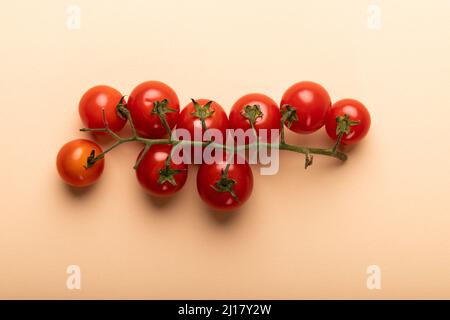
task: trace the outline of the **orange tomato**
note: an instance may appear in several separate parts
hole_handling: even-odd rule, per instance
[[[61,177],[67,184],[78,187],[83,187],[88,186],[96,182],[103,172],[104,166],[104,159],[98,160],[91,167],[86,168],[88,158],[93,150],[94,150],[96,156],[102,153],[102,148],[92,141],[83,139],[78,139],[66,143],[60,150],[58,154],[56,163],[58,172]]]

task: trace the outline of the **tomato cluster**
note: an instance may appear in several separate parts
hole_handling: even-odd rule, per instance
[[[57,169],[64,181],[72,186],[83,187],[92,184],[101,176],[104,166],[104,156],[110,149],[124,142],[133,141],[143,142],[145,146],[138,156],[135,167],[137,180],[146,191],[155,196],[170,196],[182,188],[187,179],[188,167],[187,163],[175,163],[170,155],[175,144],[170,134],[174,128],[187,130],[199,144],[194,148],[202,148],[211,141],[194,135],[196,130],[207,131],[215,128],[225,136],[228,129],[253,129],[258,140],[269,143],[280,143],[271,136],[271,130],[284,130],[284,126],[297,133],[308,134],[316,131],[325,125],[326,131],[335,144],[333,148],[325,150],[323,154],[334,155],[339,144],[349,145],[358,142],[367,134],[371,122],[369,113],[362,103],[353,99],[343,99],[332,104],[329,94],[321,85],[310,81],[299,82],[289,87],[283,95],[279,106],[273,99],[263,94],[255,93],[244,95],[234,103],[228,117],[221,105],[214,101],[207,99],[192,100],[180,111],[179,99],[172,88],[160,81],[147,81],[136,86],[127,99],[116,89],[104,85],[91,88],[82,97],[79,104],[79,113],[82,121],[88,131],[95,135],[110,134],[118,140],[115,145],[104,151],[95,142],[82,139],[71,141],[63,146],[57,155]],[[238,156],[235,154],[231,156],[235,161],[230,162],[225,160],[212,163],[201,163],[197,175],[197,187],[199,195],[207,204],[216,209],[227,210],[239,207],[250,197],[253,187],[253,174],[247,161],[236,161]],[[129,139],[122,139],[116,134],[125,127],[128,121],[135,136]],[[267,129],[268,135],[263,139],[258,136],[262,129]],[[281,144],[285,144],[283,134]]]

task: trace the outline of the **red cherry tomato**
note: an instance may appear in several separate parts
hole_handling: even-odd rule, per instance
[[[283,94],[280,105],[283,109],[286,104],[296,109],[298,121],[293,121],[290,127],[291,130],[298,133],[311,133],[318,130],[324,125],[326,116],[331,106],[331,102],[330,97],[326,90],[320,85],[313,82],[306,81],[304,82],[299,82],[293,85]]]
[[[192,114],[195,112],[194,103],[192,102],[187,104],[178,117],[177,128],[185,129],[189,131],[192,140],[201,141],[201,139],[195,139],[194,134],[194,129],[199,130],[203,133],[201,120],[196,116]],[[223,143],[225,143],[226,133],[226,129],[228,129],[228,119],[226,114],[222,107],[216,102],[212,102],[209,108],[209,112],[213,112],[210,116],[205,119],[205,122],[207,129],[215,129],[219,130],[222,134],[223,138]],[[212,100],[204,99],[194,100],[202,107]]]
[[[226,140],[226,131],[228,128],[228,119],[226,114],[222,107],[218,103],[214,102],[207,104],[212,100],[204,99],[195,100],[198,108],[204,108],[205,112],[210,115],[205,119],[206,129],[215,129],[219,130],[222,136],[222,140],[218,142],[225,144]],[[191,102],[182,110],[178,118],[177,129],[184,129],[188,131],[190,135],[190,139],[196,141],[208,141],[204,138],[202,139],[204,133],[202,127],[202,123],[198,113],[194,106],[194,102]],[[191,154],[190,163],[194,163],[194,157],[197,152],[198,156],[205,149],[199,146],[197,147],[191,147]],[[200,163],[204,160],[199,158],[196,163]],[[216,141],[216,137],[212,135],[211,139]],[[199,138],[198,134],[202,135]],[[183,137],[179,138],[183,140]]]
[[[202,164],[199,169],[197,175],[197,189],[202,200],[215,209],[225,211],[236,209],[246,202],[252,193],[253,185],[253,175],[250,167],[246,162],[241,164],[236,162],[238,156],[234,156],[235,162],[229,166],[227,178],[233,181],[232,189],[237,199],[228,191],[220,192],[216,184],[221,180],[223,170],[225,170],[227,165],[226,160],[211,164]]]
[[[171,159],[169,168],[166,167],[166,161],[172,148],[172,145],[152,145],[148,151],[142,159],[136,170],[136,175],[138,180],[141,185],[149,194],[157,196],[168,196],[173,194],[182,188],[186,182],[188,165],[184,164],[175,164]],[[166,174],[171,172],[166,170],[174,170],[177,172],[172,172],[171,178]],[[143,152],[142,150],[138,157],[139,158]]]
[[[352,99],[343,99],[334,103],[326,119],[326,130],[331,139],[337,141],[336,127],[337,127],[336,117],[348,115],[350,120],[359,122],[358,124],[350,127],[350,131],[348,134],[344,133],[341,139],[341,143],[345,145],[355,144],[365,137],[369,130],[371,123],[371,118],[369,113],[365,106],[359,101]]]
[[[134,122],[135,128],[140,135],[147,138],[161,138],[165,136],[167,132],[160,119],[157,113],[152,113],[155,102],[161,102],[166,99],[167,101],[167,108],[174,110],[176,112],[169,112],[165,113],[166,119],[171,130],[176,125],[180,107],[178,98],[174,90],[164,83],[157,81],[147,81],[134,88],[129,97],[127,107]]]
[[[96,161],[94,165],[88,168],[86,168],[88,158],[94,149],[95,155],[102,153],[102,150],[95,142],[82,139],[78,139],[66,143],[60,150],[57,156],[57,160],[56,161],[58,173],[64,181],[70,185],[78,187],[84,187],[93,184],[102,174],[104,167],[104,159]]]
[[[110,129],[115,132],[119,131],[126,125],[126,119],[120,116],[116,108],[122,97],[122,93],[111,87],[103,85],[99,85],[88,90],[82,97],[79,103],[79,113],[84,126],[88,128],[101,128],[105,127],[103,116],[103,109]],[[92,132],[95,134],[104,135],[104,132]]]
[[[249,119],[243,115],[244,109],[247,105],[253,106],[254,105],[258,105],[262,114],[262,116],[256,118],[255,127],[258,135],[261,129],[267,129],[267,141],[272,141],[270,129],[280,129],[281,114],[278,105],[269,97],[263,94],[255,93],[252,94],[248,94],[242,97],[235,102],[230,112],[229,118],[231,128],[247,130],[251,128]]]

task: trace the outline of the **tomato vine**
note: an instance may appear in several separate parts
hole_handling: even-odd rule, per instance
[[[313,164],[313,156],[320,155],[331,157],[341,161],[347,161],[347,155],[339,149],[339,145],[356,143],[366,135],[370,126],[370,115],[363,104],[353,99],[343,99],[331,105],[330,97],[324,88],[313,82],[299,82],[290,87],[283,96],[280,107],[270,98],[262,94],[251,94],[241,97],[233,106],[228,119],[222,107],[211,100],[205,99],[193,100],[182,112],[182,117],[178,118],[180,111],[178,98],[173,90],[163,82],[149,81],[137,86],[127,99],[113,88],[106,86],[96,86],[87,91],[80,101],[80,115],[85,125],[80,131],[112,136],[114,142],[103,151],[94,141],[78,139],[68,143],[58,152],[57,163],[59,174],[66,182],[75,186],[85,186],[94,183],[102,173],[105,155],[124,143],[133,142],[141,143],[143,147],[134,164],[138,180],[144,188],[152,194],[160,196],[169,195],[179,190],[185,183],[187,174],[187,162],[178,163],[173,159],[175,150],[193,150],[220,150],[219,157],[225,152],[227,160],[216,160],[211,164],[202,159],[197,178],[197,188],[202,199],[213,207],[221,209],[232,209],[241,205],[250,195],[253,185],[253,176],[245,155],[242,163],[234,163],[229,160],[242,158],[242,151],[274,150],[283,150],[303,154],[305,169]],[[335,141],[329,148],[321,148],[295,145],[286,142],[285,127],[297,133],[311,133],[322,127],[326,126],[326,132]],[[231,144],[213,138],[212,129],[222,134],[228,134],[228,129],[244,132],[244,141],[237,142],[234,136]],[[198,138],[194,131],[194,139],[177,136],[180,129],[190,133],[198,128],[204,134],[209,133],[208,137]],[[124,138],[118,133],[128,123],[132,134]],[[270,130],[268,139],[259,135]],[[245,135],[244,130],[248,130],[250,137]]]

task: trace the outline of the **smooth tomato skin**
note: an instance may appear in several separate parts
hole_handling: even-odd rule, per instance
[[[350,120],[359,121],[360,124],[350,127],[350,133],[342,135],[341,143],[345,145],[350,145],[358,142],[366,136],[370,128],[371,122],[371,117],[366,107],[360,102],[354,99],[342,99],[333,104],[326,120],[326,130],[329,137],[335,141],[337,141],[336,126],[337,128],[336,117],[340,116],[349,115]]]
[[[122,94],[112,87],[104,85],[100,85],[91,88],[87,91],[84,94],[80,100],[79,105],[79,111],[80,117],[85,127],[90,128],[104,128],[105,126],[103,119],[103,111],[104,109],[106,119],[111,130],[118,133],[126,124],[126,120],[118,114],[116,107],[122,98]],[[104,135],[107,133],[99,132],[93,132],[93,134]]]
[[[258,93],[251,93],[243,96],[236,101],[232,107],[229,115],[230,127],[234,129],[239,129],[247,130],[251,128],[249,120],[241,114],[247,105],[259,105],[262,112],[263,116],[256,119],[255,128],[258,134],[260,129],[267,129],[267,135],[268,141],[272,141],[270,129],[276,129],[280,130],[281,113],[279,107],[276,102],[266,95]]]
[[[188,131],[190,135],[190,140],[199,141],[208,141],[200,136],[196,136],[195,132],[202,135],[204,134],[202,127],[201,120],[198,118],[193,116],[192,114],[195,110],[193,102],[189,102],[182,110],[178,118],[177,129],[184,129]],[[225,144],[226,142],[226,136],[229,123],[227,115],[221,106],[217,103],[213,102],[210,107],[210,111],[214,110],[214,113],[209,117],[205,119],[207,129],[216,129],[220,131],[222,136],[222,141],[218,142]],[[198,146],[191,146],[190,149],[191,157],[189,162],[194,163],[195,154],[202,154],[204,147]],[[203,106],[211,100],[209,99],[197,99],[196,102]],[[213,140],[217,140],[215,136]],[[185,148],[189,148],[189,146],[185,146]],[[183,140],[183,137],[179,138]]]
[[[178,97],[173,89],[164,83],[157,81],[148,81],[140,84],[133,89],[128,99],[127,107],[129,110],[137,132],[142,136],[148,138],[161,138],[168,135],[157,114],[151,114],[154,106],[153,102],[167,99],[168,103],[167,107],[177,111],[166,113],[166,117],[168,124],[171,130],[176,125],[180,108]]]
[[[219,192],[210,187],[213,185],[221,178],[221,170],[226,168],[226,161],[222,161],[217,163],[200,165],[197,175],[197,189],[201,199],[211,207],[220,211],[228,211],[236,209],[245,203],[249,198],[253,189],[253,176],[252,171],[248,163],[239,164],[235,163],[230,165],[228,173],[228,178],[235,180],[234,191],[240,202],[235,201],[229,192]]]
[[[191,136],[191,140],[200,141],[194,134],[194,130],[200,130],[203,134],[201,120],[198,118],[193,116],[192,114],[195,110],[193,102],[189,102],[182,110],[178,118],[177,124],[177,128],[180,128],[188,130]],[[221,131],[223,139],[223,143],[225,143],[226,131],[229,127],[229,123],[227,115],[219,103],[213,102],[210,107],[210,111],[214,110],[214,113],[209,117],[205,119],[206,127],[209,129],[217,129]],[[207,99],[198,99],[196,102],[203,106],[211,100]]]
[[[320,85],[316,83],[308,81],[299,82],[289,87],[283,95],[280,105],[283,107],[286,103],[296,109],[297,114],[299,121],[292,122],[290,129],[291,130],[297,133],[309,134],[318,130],[324,125],[326,117],[331,107],[331,101],[328,92]]]
[[[165,167],[165,162],[170,153],[172,146],[170,145],[153,145],[146,154],[136,170],[136,176],[141,186],[150,194],[154,196],[168,196],[172,195],[182,188],[186,182],[188,166],[185,164],[174,164],[172,160],[169,168],[181,170],[181,172],[176,174],[173,176],[177,184],[175,186],[166,181],[161,184],[158,181],[160,176],[159,171]],[[141,151],[138,157],[138,159],[142,152]]]
[[[68,184],[77,187],[83,187],[91,185],[98,180],[102,173],[104,168],[104,159],[99,160],[91,167],[87,169],[83,166],[87,165],[87,160],[92,150],[95,150],[96,155],[100,154],[102,150],[95,142],[83,139],[77,139],[67,143],[62,147],[58,153],[56,163],[58,172],[62,179]]]

